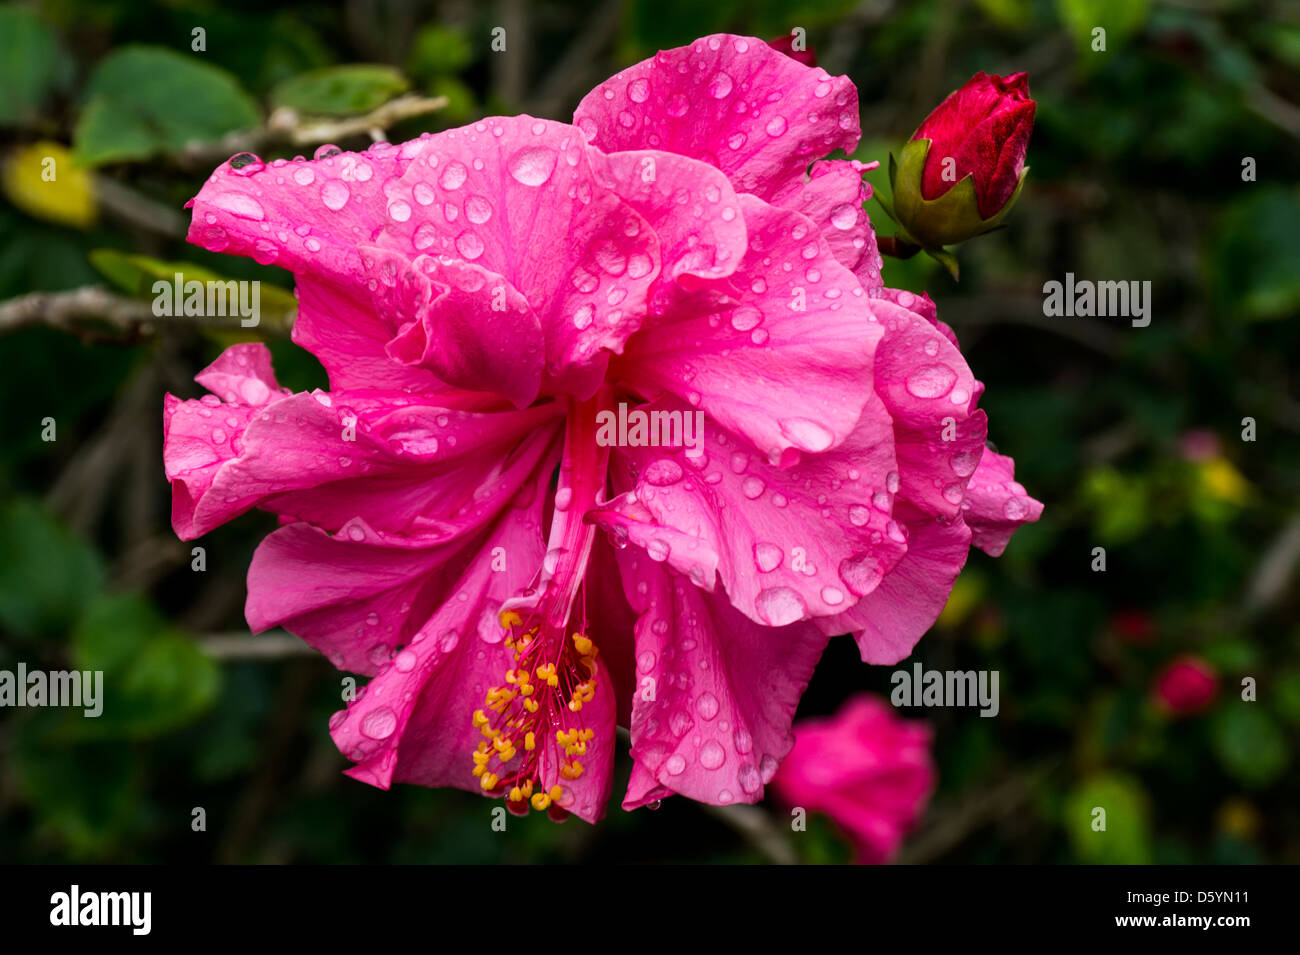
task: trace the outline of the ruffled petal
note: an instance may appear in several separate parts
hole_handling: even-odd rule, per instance
[[[808,181],[794,181],[773,198],[772,204],[800,212],[816,223],[836,259],[855,275],[869,296],[875,297],[883,287],[881,255],[865,204],[872,196],[871,186],[862,178],[862,173],[871,167],[855,160],[827,160],[813,164]]]
[[[633,774],[623,806],[630,810],[674,792],[705,803],[756,802],[792,744],[791,723],[795,709],[828,638],[806,623],[774,628],[756,625],[732,608],[724,595],[709,595],[630,549],[619,554],[626,597],[640,615],[636,627],[636,680],[631,723]]]
[[[1029,496],[1022,485],[1014,480],[1014,460],[987,448],[970,480],[963,508],[963,515],[973,534],[973,544],[995,558],[1002,554],[1014,533],[1021,525],[1038,521],[1043,509],[1043,504]]]
[[[891,519],[895,475],[891,424],[878,399],[872,398],[850,439],[833,452],[809,456],[784,471],[769,464],[742,440],[703,423],[703,454],[696,460],[678,450],[653,447],[618,448],[616,454],[635,480],[634,489],[591,513],[589,519],[606,528],[616,541],[637,543],[653,561],[664,561],[698,586],[712,591],[716,573],[735,607],[758,624],[781,626],[811,617],[839,614],[872,590],[905,551],[906,531]],[[691,414],[690,408],[666,400],[645,407],[647,413]]]
[[[482,412],[453,406],[459,398],[371,392],[275,396],[261,378],[232,379],[210,369],[202,374],[229,395],[251,396],[266,401],[263,405],[223,404],[213,395],[190,403],[168,398],[165,416],[164,465],[173,486],[173,527],[182,539],[193,539],[255,506],[335,531],[357,515],[379,530],[450,539],[478,526],[503,500],[514,494],[544,455],[555,455],[561,409],[553,403],[521,411]]]
[[[901,560],[886,574],[876,588],[843,614],[817,620],[827,634],[853,633],[865,663],[891,665],[908,657],[916,644],[937,620],[948,600],[955,580],[967,561],[972,532],[960,518],[949,522],[921,513],[900,500],[895,514],[908,531],[908,550]]]
[[[831,253],[812,222],[800,214],[771,206],[751,196],[741,195],[739,202],[749,234],[749,247],[739,268],[729,278],[701,283],[699,290],[633,337],[610,373],[649,400],[667,391],[700,408],[724,428],[745,437],[773,461],[789,466],[804,452],[823,452],[840,444],[853,430],[872,391],[873,355],[883,330],[874,320],[862,287]]]
[[[374,243],[412,258],[424,254],[473,264],[504,279],[529,302],[544,331],[546,393],[571,392],[585,399],[598,388],[609,352],[617,352],[641,323],[649,287],[660,267],[659,240],[644,219],[597,177],[597,156],[574,127],[525,116],[488,118],[474,125],[437,134],[415,162],[389,188],[383,235]],[[478,307],[474,318],[491,329],[502,313]],[[532,346],[527,338],[517,344],[525,350]],[[496,375],[485,384],[499,384]]]
[[[411,261],[399,253],[368,246],[363,251],[363,263],[374,276],[372,298],[378,312],[400,331],[386,347],[387,355],[402,363],[429,369],[440,381],[468,390],[497,392],[522,409],[535,401],[541,385],[545,355],[541,323],[526,298],[503,277],[474,264],[455,260],[441,261],[422,255]]]
[[[974,407],[981,389],[957,347],[923,316],[885,299],[872,299],[871,308],[886,333],[876,352],[875,387],[894,421],[894,433],[900,478],[899,495],[924,512],[951,519],[959,513],[968,480],[975,470],[984,446],[987,430],[986,415]]]
[[[720,34],[702,38],[689,45],[661,52],[620,72],[590,92],[577,107],[574,122],[594,145],[607,152],[647,148],[660,149],[703,160],[721,169],[739,190],[768,199],[793,179],[802,177],[810,162],[840,148],[852,154],[860,136],[856,88],[847,77],[832,77],[819,67],[807,67],[754,38]]]

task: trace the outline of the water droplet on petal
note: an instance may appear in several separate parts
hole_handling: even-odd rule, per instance
[[[853,594],[863,596],[873,591],[883,577],[883,573],[879,560],[870,554],[862,554],[843,560],[838,569],[839,575]]]
[[[699,750],[698,757],[700,764],[706,769],[715,770],[722,766],[726,758],[726,753],[722,746],[715,740],[708,740]]]
[[[395,731],[397,724],[397,718],[392,709],[386,706],[382,706],[370,711],[363,719],[360,728],[362,734],[370,739],[381,740],[388,738]]]
[[[333,211],[341,210],[347,202],[350,196],[349,190],[346,184],[338,180],[330,180],[323,185],[320,192],[322,201],[327,208]]]
[[[802,598],[795,590],[784,586],[779,586],[761,590],[755,599],[755,606],[760,618],[771,626],[784,626],[800,619],[806,614],[806,607]]]
[[[852,229],[858,222],[861,207],[851,203],[845,203],[835,207],[830,214],[831,224],[837,229],[844,231]]]
[[[915,397],[929,399],[941,397],[951,390],[957,378],[956,373],[945,364],[933,364],[920,367],[912,372],[906,380],[906,390]]]
[[[463,185],[468,175],[468,169],[463,163],[457,160],[453,160],[444,169],[439,179],[439,183],[444,190],[455,191]]]
[[[644,478],[647,483],[657,487],[669,486],[680,481],[683,476],[683,470],[675,461],[668,459],[660,459],[653,462],[645,469]]]
[[[547,147],[537,146],[520,149],[510,158],[507,167],[512,177],[521,184],[534,187],[540,186],[549,180],[555,167],[557,156],[554,150]]]
[[[697,699],[696,704],[697,710],[702,718],[707,721],[713,720],[717,716],[720,706],[719,702],[715,696],[711,693],[705,692]]]
[[[479,224],[487,222],[492,216],[492,207],[490,201],[480,195],[472,195],[465,201],[465,211],[467,219],[472,223]]]
[[[777,544],[766,542],[759,542],[754,545],[755,565],[761,572],[766,573],[772,571],[781,564],[784,555],[782,550]]]
[[[733,82],[730,76],[724,72],[718,72],[711,80],[708,86],[708,91],[711,96],[716,99],[721,99],[730,94],[733,88]]]

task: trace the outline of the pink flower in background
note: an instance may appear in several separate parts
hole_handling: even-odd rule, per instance
[[[846,832],[854,846],[858,861],[870,864],[889,862],[896,854],[904,838],[920,817],[935,786],[935,773],[930,753],[931,734],[926,724],[899,719],[884,700],[863,694],[850,699],[833,717],[800,721],[795,726],[795,744],[771,783],[779,798],[788,805],[826,814]]]
[[[1174,716],[1183,717],[1194,715],[1206,709],[1212,702],[1217,691],[1218,675],[1214,668],[1200,657],[1185,656],[1176,659],[1167,664],[1156,677],[1153,690],[1156,699],[1162,708]]]
[[[190,241],[293,271],[300,305],[292,337],[326,366],[331,390],[291,395],[276,382],[263,345],[234,345],[197,378],[212,394],[193,402],[167,396],[164,457],[177,533],[190,540],[256,506],[281,518],[252,559],[246,615],[253,631],[284,625],[345,669],[374,677],[330,727],[356,778],[384,788],[401,781],[502,795],[511,808],[600,818],[610,793],[615,725],[630,725],[634,768],[623,806],[631,809],[676,793],[710,803],[756,802],[790,746],[792,713],[829,636],[852,632],[868,662],[899,661],[937,618],[972,543],[999,554],[1015,527],[1042,511],[1013,479],[1010,460],[985,450],[986,416],[975,407],[981,389],[928,298],[884,288],[858,162],[813,160],[859,139],[854,86],[745,37],[712,36],[630,67],[587,95],[570,124],[505,116],[357,154],[322,148],[315,160],[240,161],[219,167],[194,199]],[[601,422],[623,406],[702,426],[698,448],[602,440]]]

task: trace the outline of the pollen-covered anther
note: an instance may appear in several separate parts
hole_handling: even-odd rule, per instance
[[[585,770],[577,757],[585,756],[595,735],[592,729],[570,723],[585,704],[594,700],[597,689],[597,646],[584,632],[571,633],[566,641],[565,631],[526,621],[520,614],[509,610],[499,616],[507,632],[504,644],[513,651],[514,663],[505,671],[502,684],[490,687],[484,695],[484,708],[475,711],[471,721],[485,739],[475,751],[473,773],[485,793],[504,796],[510,810],[516,814],[553,809],[564,796],[564,788],[558,784],[546,789],[541,781],[543,773],[556,773],[563,780],[577,780]]]

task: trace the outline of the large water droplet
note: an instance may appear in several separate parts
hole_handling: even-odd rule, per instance
[[[726,758],[725,749],[715,740],[709,740],[702,745],[698,754],[699,763],[706,769],[715,770],[722,766]]]
[[[840,564],[838,570],[840,577],[852,593],[858,596],[863,596],[874,590],[883,576],[879,560],[872,555],[866,553],[844,559]]]
[[[485,247],[481,238],[474,232],[467,230],[458,236],[455,243],[458,252],[468,261],[472,261],[478,258],[483,254]]]
[[[540,186],[549,180],[555,167],[557,156],[554,150],[547,147],[536,146],[521,149],[512,156],[508,163],[508,169],[512,177],[521,184],[534,187]]]
[[[730,94],[733,88],[733,82],[730,76],[724,72],[718,72],[711,80],[708,86],[708,91],[711,96],[716,99],[720,99],[725,97]]]
[[[930,399],[941,397],[949,392],[956,381],[957,375],[949,366],[941,364],[932,364],[917,369],[910,374],[906,381],[906,390],[915,397]]]
[[[386,706],[381,706],[372,710],[363,718],[360,728],[362,734],[370,739],[381,740],[388,738],[395,731],[397,724],[397,718],[392,709]]]
[[[837,229],[845,231],[850,230],[857,224],[861,208],[851,203],[845,203],[835,207],[830,214],[831,224]]]
[[[782,550],[777,544],[766,542],[759,542],[754,545],[755,565],[761,572],[766,573],[772,571],[781,564],[784,555]]]
[[[465,201],[465,213],[468,220],[473,223],[480,224],[487,222],[492,216],[492,207],[490,201],[480,195],[472,195]]]
[[[463,185],[468,175],[468,168],[458,160],[453,160],[444,169],[439,179],[439,183],[444,190],[455,191]]]
[[[790,587],[778,586],[761,590],[755,599],[755,606],[760,618],[771,626],[784,626],[800,619],[806,614],[806,607],[801,596]]]
[[[347,202],[350,196],[350,192],[346,184],[338,180],[330,180],[321,187],[320,193],[322,201],[327,208],[333,211],[341,210]]]
[[[718,699],[711,693],[705,692],[697,699],[696,704],[697,710],[702,718],[707,721],[711,721],[717,716],[720,706]]]
[[[683,476],[683,470],[676,462],[669,459],[660,459],[653,462],[645,469],[644,476],[647,483],[659,487],[669,486],[680,481]]]
[[[833,443],[834,435],[828,428],[816,422],[803,418],[789,418],[778,421],[782,434],[796,446],[806,451],[815,452],[825,451]]]

